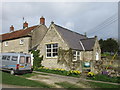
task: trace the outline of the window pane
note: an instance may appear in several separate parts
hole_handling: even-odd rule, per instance
[[[53,44],[53,48],[58,47],[58,46],[57,42],[56,44]]]
[[[47,57],[51,57],[51,53],[47,53]]]
[[[10,56],[7,56],[7,60],[10,60]]]
[[[53,52],[57,52],[58,50],[57,49],[53,49]]]
[[[51,44],[47,44],[47,48],[51,48]]]
[[[51,49],[47,49],[47,52],[51,52]]]
[[[73,56],[76,56],[76,51],[73,51]]]
[[[77,51],[77,55],[80,55],[80,53],[81,52]]]
[[[18,57],[16,56],[12,56],[12,61],[17,61]]]
[[[31,63],[31,58],[30,57],[26,57],[26,63]]]
[[[2,56],[2,59],[5,60],[7,59],[7,56]]]
[[[23,57],[20,57],[20,64],[24,64],[25,62],[25,57],[21,56]]]
[[[81,57],[77,56],[77,60],[80,60],[80,58]]]
[[[57,53],[53,53],[53,57],[54,57],[59,55]]]

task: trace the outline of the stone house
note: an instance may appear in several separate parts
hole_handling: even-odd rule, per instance
[[[91,62],[91,66],[89,68],[89,66],[85,68],[86,70],[90,69],[90,70],[94,71],[94,66],[92,62],[98,60],[102,59],[101,58],[101,50],[99,45],[98,40],[96,36],[92,38],[89,38],[84,35],[74,32],[58,25],[54,24],[54,22],[51,22],[51,24],[45,36],[41,42],[39,44],[37,48],[38,49],[41,51],[41,55],[43,55],[43,60],[42,65],[46,66],[44,67],[55,68],[62,68],[67,70],[71,69],[70,68],[63,64],[64,65],[60,65],[58,62],[58,54],[57,52],[59,47],[60,47],[65,50],[67,50],[71,48],[73,52],[74,55],[73,62],[70,63],[74,63],[73,64],[77,62],[77,65],[79,62],[79,67],[75,69],[82,71],[83,67],[83,63],[90,64]],[[74,67],[73,68],[74,70]]]
[[[40,19],[40,25],[32,26],[33,27],[28,27],[28,23],[26,21],[23,25],[23,29],[22,30],[14,31],[13,26],[11,26],[10,30],[12,31],[11,33],[3,34],[2,37],[2,52],[18,52],[29,53],[29,50],[40,50],[40,55],[42,56],[43,54],[43,58],[42,65],[49,68],[62,68],[66,70],[70,70],[70,69],[83,71],[92,70],[90,71],[95,71],[94,64],[95,61],[101,60],[101,51],[100,46],[98,42],[98,40],[96,36],[91,38],[89,38],[86,36],[75,32],[60,26],[55,24],[56,23],[52,22],[51,23],[48,29],[45,25],[45,19],[46,18],[42,17]],[[71,49],[72,50],[73,58],[71,62],[70,62],[72,66],[71,67],[66,66],[66,64],[60,64],[58,63],[59,51],[58,53],[60,47],[63,50],[67,50]],[[24,41],[24,44],[20,44],[23,43]]]
[[[0,35],[1,42],[0,46],[1,44],[1,50],[0,52],[14,52],[25,53],[29,53],[29,51],[32,47],[33,46],[37,44],[36,40],[37,41],[38,41],[40,42],[46,33],[47,32],[47,28],[44,24],[43,22],[42,24],[42,19],[44,19],[42,16],[40,19],[40,23],[39,25],[35,25],[35,26],[28,27],[28,23],[27,22],[23,23],[23,29],[20,30],[16,30],[15,32],[13,25],[11,25],[10,30],[10,31],[11,32]],[[37,35],[34,35],[35,34]]]

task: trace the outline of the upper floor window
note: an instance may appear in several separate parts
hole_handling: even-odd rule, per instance
[[[23,43],[24,45],[24,40],[22,38],[20,41],[21,46]]]
[[[5,46],[8,46],[8,42],[5,42]]]
[[[58,55],[58,44],[56,43],[54,44],[47,44],[46,47],[46,57],[57,57]]]
[[[80,60],[80,51],[73,51],[73,61],[75,61]]]

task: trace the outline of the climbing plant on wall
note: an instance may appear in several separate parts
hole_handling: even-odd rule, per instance
[[[75,62],[73,62],[73,53],[71,48],[67,50],[65,50],[61,48],[59,48],[58,51],[58,64],[63,64],[67,67],[72,70],[77,69],[80,65],[80,61],[79,60]]]

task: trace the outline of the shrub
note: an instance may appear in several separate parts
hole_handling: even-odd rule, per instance
[[[32,50],[31,52],[33,55],[33,59],[34,57],[33,62],[33,67],[35,71],[37,68],[42,66],[41,63],[43,59],[43,55],[41,58],[40,55],[40,50]]]

